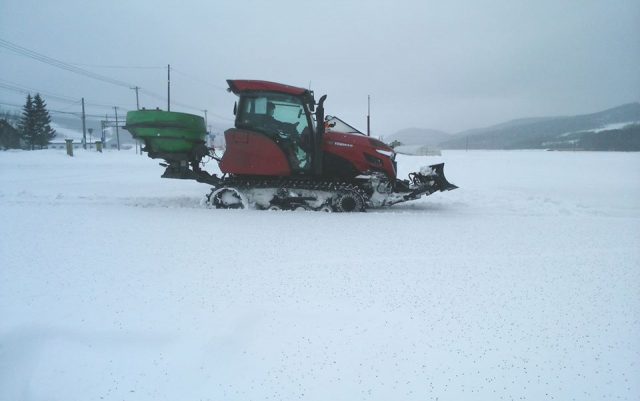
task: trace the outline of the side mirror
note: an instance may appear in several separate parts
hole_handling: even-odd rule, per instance
[[[237,102],[234,102],[234,106],[233,111],[234,117],[237,113]]]

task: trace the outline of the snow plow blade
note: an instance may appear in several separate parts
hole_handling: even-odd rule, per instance
[[[432,170],[431,174],[427,175],[427,177],[431,177],[435,182],[437,186],[440,191],[448,191],[459,188],[457,186],[448,182],[444,174],[444,162],[439,164],[429,166]]]
[[[422,167],[419,172],[409,173],[409,180],[400,181],[396,181],[395,191],[398,196],[389,202],[384,203],[387,205],[391,205],[403,202],[417,199],[423,196],[427,196],[438,191],[448,191],[459,188],[447,181],[443,171],[444,167],[444,163],[437,164]]]

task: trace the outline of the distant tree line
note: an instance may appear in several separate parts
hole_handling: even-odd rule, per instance
[[[0,147],[5,149],[14,148],[23,148],[32,150],[37,147],[41,148],[47,145],[55,136],[55,131],[51,127],[51,119],[45,102],[38,92],[34,97],[28,95],[20,117],[16,125],[9,122],[12,118],[6,113],[0,121]]]
[[[598,151],[640,151],[640,124],[632,124],[622,128],[597,132],[588,132],[584,133],[576,140],[572,143],[563,143],[555,144],[550,148],[560,150],[575,150]]]
[[[534,136],[526,136],[529,132],[525,129],[519,131],[520,127],[509,128],[509,135],[496,133],[492,135],[484,134],[476,136],[472,135],[468,137],[468,149],[498,149],[502,150],[523,149],[538,149],[588,151],[640,151],[640,124],[630,124],[622,128],[599,131],[581,131],[559,134],[538,134]],[[443,144],[443,148],[464,149],[462,138]],[[522,135],[518,136],[521,131]]]

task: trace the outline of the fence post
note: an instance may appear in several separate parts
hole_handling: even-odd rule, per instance
[[[66,150],[68,155],[72,157],[73,157],[73,139],[65,139],[66,145]]]

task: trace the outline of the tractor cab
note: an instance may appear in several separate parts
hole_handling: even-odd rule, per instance
[[[235,128],[225,131],[226,150],[219,167],[223,173],[245,176],[269,176],[273,177],[312,176],[316,178],[348,180],[364,174],[381,173],[393,181],[396,177],[395,154],[390,147],[378,140],[367,136],[337,117],[328,116],[325,120],[323,103],[327,96],[322,96],[316,105],[312,91],[306,89],[265,81],[229,80],[229,90],[240,97],[235,107]]]
[[[236,80],[229,80],[229,90],[240,97],[234,108],[235,116],[235,128],[227,130],[225,134],[227,149],[221,163],[221,170],[226,173],[245,175],[287,176],[294,175],[311,175],[320,170],[321,157],[316,157],[321,152],[319,138],[322,134],[315,123],[319,116],[323,121],[323,116],[314,115],[314,111],[323,111],[321,106],[316,110],[313,92],[306,89],[264,81]]]
[[[307,108],[298,97],[290,95],[272,92],[258,92],[242,95],[236,113],[236,128],[262,133],[277,143],[287,156],[293,170],[307,170],[311,168],[311,143],[313,122]]]

